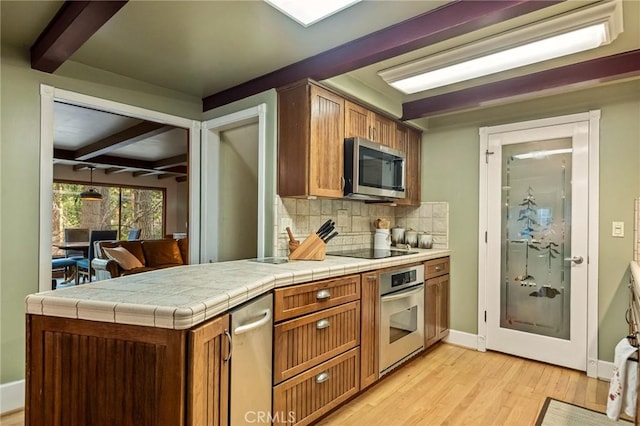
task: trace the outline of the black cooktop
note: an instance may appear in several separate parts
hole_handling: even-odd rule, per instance
[[[338,256],[359,258],[370,259],[377,259],[414,254],[418,253],[414,251],[396,250],[386,250],[364,249],[358,249],[356,250],[350,250],[333,252],[325,253],[328,255]]]

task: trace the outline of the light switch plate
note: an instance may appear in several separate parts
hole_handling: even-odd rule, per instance
[[[612,221],[612,237],[620,237],[618,238],[624,237],[624,222],[618,222],[614,221],[613,223]]]

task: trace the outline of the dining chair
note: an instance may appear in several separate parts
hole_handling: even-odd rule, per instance
[[[88,257],[77,261],[77,270],[76,283],[79,284],[80,277],[86,277],[88,282],[91,282],[92,273],[91,266],[91,262],[95,256],[94,249],[94,244],[96,241],[113,240],[117,240],[117,230],[91,230],[89,234],[89,240]]]
[[[88,228],[64,228],[64,241],[68,243],[69,242],[84,242],[89,241],[89,233],[90,233]],[[80,260],[84,258],[84,252],[80,250],[66,250],[66,257],[75,259]]]
[[[141,229],[139,228],[131,228],[128,233],[128,235],[127,240],[131,241],[140,239],[141,231]]]

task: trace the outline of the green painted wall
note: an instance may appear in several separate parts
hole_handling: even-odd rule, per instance
[[[614,345],[626,334],[625,311],[628,300],[628,264],[633,258],[633,200],[640,195],[640,85],[632,82],[528,101],[429,120],[429,130],[423,133],[423,150],[422,191],[423,201],[448,201],[450,205],[450,246],[452,253],[451,325],[454,330],[477,334],[478,244],[479,127],[601,109],[600,154],[599,313],[599,359],[612,362]],[[625,222],[625,238],[611,238],[611,224],[613,220]]]
[[[3,45],[1,60],[1,84],[0,206],[0,384],[24,379],[25,359],[24,296],[38,291],[38,262],[40,123],[40,83],[60,88],[193,119],[201,119],[201,100],[179,93],[70,62],[66,63],[54,76],[31,70],[29,66],[28,54]]]

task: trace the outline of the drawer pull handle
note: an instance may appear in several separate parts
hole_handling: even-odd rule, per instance
[[[328,319],[325,319],[317,321],[316,325],[316,329],[320,330],[323,329],[328,328],[330,325],[330,323]]]
[[[331,296],[331,294],[329,290],[328,289],[324,289],[317,292],[316,297],[317,300],[322,300],[329,299]]]
[[[315,380],[317,384],[323,383],[329,379],[329,375],[328,372],[324,372],[317,375]]]
[[[442,269],[442,265],[436,265],[435,267],[435,271],[441,271]]]

